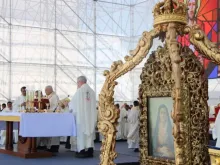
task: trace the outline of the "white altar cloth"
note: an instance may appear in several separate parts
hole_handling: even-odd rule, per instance
[[[21,113],[20,126],[20,130],[19,135],[23,137],[50,137],[69,136],[76,136],[76,129],[74,117],[72,114],[68,113],[23,113],[22,115]]]
[[[0,116],[21,116],[21,113],[15,112],[0,112]]]
[[[0,116],[20,116],[20,126],[19,135],[23,137],[50,137],[71,136],[76,136],[76,128],[74,116],[70,113],[15,113],[11,112],[13,113],[0,113]]]

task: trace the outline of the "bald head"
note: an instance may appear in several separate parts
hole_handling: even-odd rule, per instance
[[[45,87],[45,91],[46,95],[50,95],[53,91],[53,90],[52,86],[49,85]]]
[[[77,86],[79,89],[82,85],[87,83],[87,78],[85,76],[81,76],[77,78]]]

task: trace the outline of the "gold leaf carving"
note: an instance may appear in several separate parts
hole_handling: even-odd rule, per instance
[[[217,47],[215,43],[211,42],[205,34],[201,29],[199,25],[195,25],[192,27],[186,27],[185,30],[186,33],[189,33],[190,37],[190,41],[204,57],[213,61],[214,63],[219,64],[220,64],[220,49],[218,48]]]
[[[208,88],[207,79],[203,78],[204,69],[193,53],[189,48],[185,47],[184,48],[180,47],[179,54],[183,60],[180,64],[181,70],[180,76],[181,80],[181,93],[180,97],[181,111],[175,116],[172,110],[172,117],[174,121],[180,122],[179,129],[174,125],[173,133],[175,140],[179,141],[175,147],[176,156],[175,161],[166,159],[152,157],[148,153],[148,108],[147,97],[154,96],[158,97],[161,96],[172,96],[174,100],[177,96],[176,94],[174,77],[170,76],[172,69],[172,62],[167,45],[164,48],[160,47],[149,57],[143,69],[141,76],[141,83],[139,91],[139,96],[142,108],[140,118],[140,161],[141,165],[149,164],[156,165],[185,164],[188,165],[194,164],[209,165],[208,142],[207,132],[208,130],[208,108],[207,104],[208,94],[207,96]],[[175,108],[175,101],[174,106]]]
[[[144,32],[135,50],[129,52],[131,56],[126,56],[125,59],[126,61],[123,65],[122,61],[117,61],[112,64],[110,71],[104,71],[104,75],[106,76],[106,79],[103,87],[100,93],[99,98],[99,118],[98,127],[104,138],[102,143],[100,159],[101,161],[100,165],[115,165],[115,163],[113,162],[117,155],[115,151],[116,130],[117,122],[119,115],[114,106],[114,101],[113,97],[114,93],[114,87],[118,84],[114,81],[118,78],[134,68],[136,66],[145,58],[150,49],[152,45],[153,38],[154,38],[158,35],[160,31],[159,30],[155,28],[155,29],[149,32]]]
[[[187,16],[186,14],[187,10],[186,10],[187,8],[185,4],[176,0],[164,0],[164,2],[160,2],[156,4],[153,11],[154,15],[154,27],[161,24],[173,22],[178,23],[185,25],[187,24]]]
[[[129,52],[131,54],[124,57],[125,63],[121,61],[115,61],[109,70],[103,71],[106,78],[104,85],[99,96],[99,120],[98,125],[99,131],[103,134],[104,138],[102,143],[100,159],[101,159],[101,165],[115,165],[114,160],[117,155],[115,151],[116,127],[119,115],[114,106],[114,89],[117,84],[116,79],[133,69],[137,65],[145,58],[151,47],[153,38],[158,36],[166,42],[164,47],[159,47],[149,58],[143,69],[141,76],[142,83],[139,87],[139,96],[141,105],[140,126],[140,161],[141,165],[169,165],[173,164],[180,165],[206,165],[210,164],[208,150],[208,110],[207,106],[208,94],[208,84],[207,79],[203,77],[204,69],[193,53],[189,48],[180,46],[176,39],[178,35],[190,34],[190,41],[205,58],[210,59],[215,63],[220,64],[220,51],[215,44],[209,41],[205,34],[198,25],[190,27],[185,25],[187,24],[187,8],[185,4],[175,0],[164,0],[164,2],[159,2],[154,9],[154,29],[149,32],[144,32],[135,49]],[[174,104],[172,114],[172,118],[174,123],[173,130],[173,134],[175,146],[175,160],[170,160],[162,158],[157,158],[153,157],[148,154],[148,127],[147,129],[148,120],[147,97],[151,96],[171,96],[174,100]],[[219,164],[218,154],[213,151],[209,150],[212,160]]]

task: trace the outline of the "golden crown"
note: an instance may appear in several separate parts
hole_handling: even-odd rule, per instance
[[[157,3],[153,10],[154,16],[154,26],[161,24],[172,22],[177,22],[183,24],[187,24],[187,6],[185,3],[181,2],[178,1],[180,0],[165,0],[162,2]]]

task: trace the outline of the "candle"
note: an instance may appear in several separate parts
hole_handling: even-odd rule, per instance
[[[29,101],[31,101],[31,90],[29,90]]]
[[[31,103],[32,99],[32,92],[31,94],[32,91],[30,89],[29,94],[29,100]]]
[[[42,91],[38,90],[38,101],[41,101],[41,92]]]
[[[26,102],[30,101],[29,100],[29,91],[27,89],[26,94]]]
[[[32,91],[31,90],[27,93],[29,93],[29,97],[28,95],[29,99],[30,103],[32,100]]]
[[[32,89],[31,94],[31,101],[34,101],[34,91]]]
[[[29,93],[30,97],[29,95],[29,100],[32,101],[32,91],[30,91]]]

